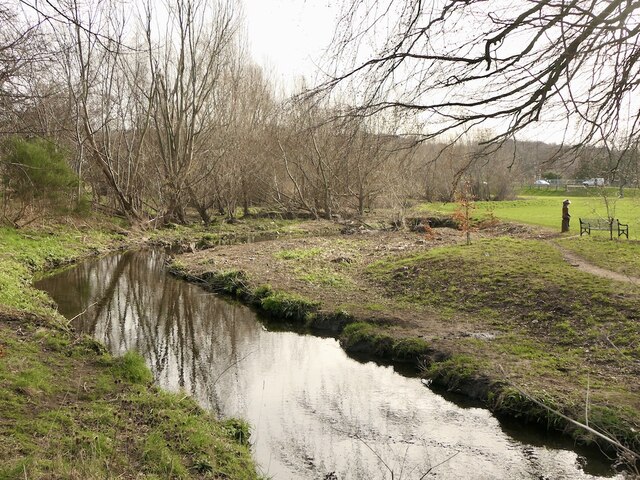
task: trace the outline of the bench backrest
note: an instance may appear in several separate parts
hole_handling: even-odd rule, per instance
[[[580,222],[584,224],[588,224],[592,227],[605,227],[609,228],[613,223],[614,226],[617,222],[617,220],[600,218],[593,219],[583,218],[579,218]]]

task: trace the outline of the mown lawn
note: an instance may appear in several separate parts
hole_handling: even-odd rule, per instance
[[[560,231],[562,219],[562,203],[565,198],[571,200],[570,211],[571,218],[570,227],[570,234],[579,234],[579,218],[605,218],[609,216],[620,219],[621,223],[629,223],[630,239],[640,239],[640,199],[629,195],[624,198],[619,199],[614,195],[606,198],[609,204],[609,210],[604,197],[598,194],[598,190],[592,189],[590,195],[580,196],[576,195],[548,196],[524,196],[514,201],[476,202],[473,216],[481,218],[492,215],[501,220],[541,226],[553,230]],[[429,203],[420,205],[419,210],[423,212],[431,211],[449,213],[454,212],[458,206],[454,203]],[[608,232],[596,231],[591,234],[595,237],[609,238]]]

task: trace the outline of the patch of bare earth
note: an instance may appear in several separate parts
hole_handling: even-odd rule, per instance
[[[464,243],[465,239],[463,232],[448,228],[437,228],[428,234],[402,231],[361,231],[349,234],[274,240],[249,244],[222,246],[179,256],[179,261],[191,275],[199,276],[207,272],[239,270],[247,272],[251,288],[268,283],[273,289],[301,295],[311,300],[321,301],[323,311],[345,310],[355,317],[390,327],[400,336],[411,335],[438,342],[443,347],[455,339],[471,337],[490,338],[494,335],[477,319],[461,314],[443,316],[436,308],[406,303],[389,295],[389,288],[369,280],[366,270],[372,263],[390,256],[411,254],[434,248]],[[501,224],[473,234],[474,239],[508,234],[525,238],[537,235],[527,227]],[[286,260],[282,252],[293,252],[292,256],[303,251],[317,252],[309,258],[302,260]],[[337,286],[321,280],[333,273],[341,280]]]

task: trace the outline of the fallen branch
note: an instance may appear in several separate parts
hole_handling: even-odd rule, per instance
[[[515,389],[519,393],[537,405],[560,417],[568,422],[585,430],[612,445],[629,456],[631,458],[635,458],[636,460],[640,460],[640,455],[627,447],[623,445],[616,440],[600,432],[589,426],[570,417],[536,399],[536,398],[527,393],[512,382],[508,384]],[[502,366],[499,366],[506,379],[507,376]]]

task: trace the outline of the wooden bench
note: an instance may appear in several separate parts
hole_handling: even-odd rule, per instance
[[[608,218],[610,219],[602,218],[591,219],[585,218],[580,218],[580,237],[585,233],[590,234],[592,230],[601,230],[610,232],[610,237],[612,240],[614,229],[617,230],[618,238],[624,234],[628,240],[628,234],[629,228],[628,224],[621,224],[618,219]]]

